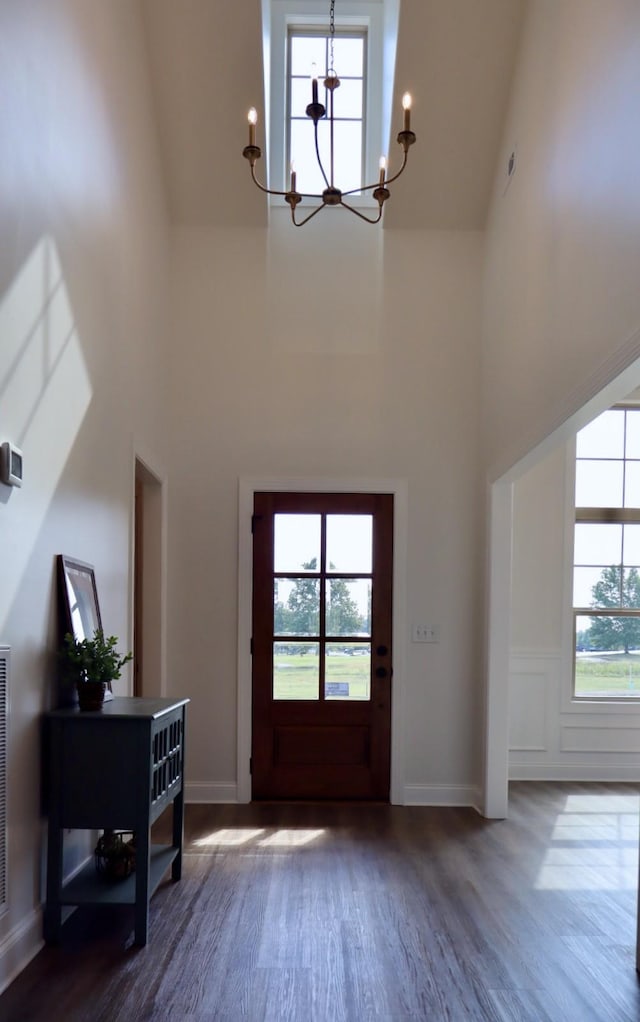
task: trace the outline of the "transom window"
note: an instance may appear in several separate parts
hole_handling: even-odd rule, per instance
[[[579,698],[600,699],[640,698],[640,407],[616,407],[603,413],[577,434],[575,506],[573,592],[575,642],[574,695]]]
[[[296,169],[298,191],[320,194],[328,184],[323,177],[315,154],[313,121],[306,114],[306,107],[312,100],[312,78],[317,79],[318,101],[329,111],[330,98],[323,81],[332,65],[340,80],[340,86],[333,91],[334,111],[334,147],[335,153],[334,182],[343,192],[358,188],[363,180],[364,166],[365,112],[367,31],[336,31],[333,43],[333,66],[331,59],[331,39],[325,31],[290,27],[288,35],[287,111],[289,164]],[[329,121],[324,118],[318,122],[318,144],[320,156],[327,178],[331,178],[329,151]]]

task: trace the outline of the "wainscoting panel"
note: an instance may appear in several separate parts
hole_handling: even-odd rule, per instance
[[[598,780],[607,781],[640,779],[640,716],[637,705],[627,708],[610,704],[574,704],[570,698],[570,679],[566,677],[567,661],[560,650],[514,650],[511,657],[509,713],[510,723],[509,779],[514,780]]]

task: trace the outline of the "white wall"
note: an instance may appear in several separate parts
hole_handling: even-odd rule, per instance
[[[512,618],[510,669],[510,736],[509,776],[513,779],[582,780],[636,780],[640,769],[640,706],[572,701],[572,657],[573,639],[571,605],[574,464],[575,444],[562,445],[514,483]]]
[[[131,643],[130,573],[131,513],[134,443],[149,451],[161,451],[167,244],[163,202],[136,5],[124,0],[50,0],[0,4],[0,304],[0,440],[10,439],[24,451],[24,484],[21,490],[0,486],[0,641],[12,647],[9,735],[8,911],[0,919],[0,990],[36,947],[40,938],[40,869],[43,833],[39,804],[40,713],[52,705],[56,635],[54,556],[61,551],[95,564],[104,627],[121,638],[123,649]],[[78,835],[69,842],[69,867],[85,851]],[[116,688],[125,693],[129,679],[123,677]]]
[[[505,516],[506,528],[490,530],[487,659],[487,742],[485,750],[486,804],[494,816],[506,812],[508,740],[506,726],[509,683],[509,636],[504,624],[509,609],[511,535],[506,482],[542,453],[637,385],[637,378],[622,380],[625,370],[633,374],[640,351],[640,293],[637,282],[640,259],[640,154],[635,97],[640,87],[640,8],[634,0],[529,0],[486,236],[482,368],[484,464],[489,482],[503,480],[493,489],[491,506]],[[515,149],[517,166],[508,186],[506,173],[509,156]]]
[[[406,717],[399,739],[405,754],[405,797],[414,801],[471,801],[478,780],[479,646],[479,579],[478,402],[481,235],[474,233],[379,232],[334,209],[298,232],[274,213],[270,230],[180,230],[174,252],[174,331],[177,339],[172,360],[169,620],[171,624],[168,677],[174,692],[191,697],[188,775],[190,793],[215,791],[232,799],[236,791],[237,575],[238,479],[245,476],[407,479],[409,498],[409,564],[406,597],[409,618],[398,641],[406,667],[404,686]],[[413,645],[408,639],[411,619],[440,625],[441,639],[438,645]],[[342,218],[338,245],[333,213]]]
[[[530,0],[487,234],[485,297],[484,385],[485,462],[493,479],[505,472],[640,353],[640,292],[637,275],[640,264],[640,140],[637,130],[637,97],[640,86],[640,7],[636,0]],[[516,147],[516,172],[507,189],[505,178],[508,154]]]

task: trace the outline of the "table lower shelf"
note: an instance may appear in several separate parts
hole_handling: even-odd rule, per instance
[[[136,873],[122,880],[112,880],[98,873],[92,860],[84,866],[77,875],[65,884],[60,893],[59,905],[101,904],[108,905],[134,905],[136,901]],[[179,852],[178,847],[167,845],[152,845],[150,851],[149,898],[156,889]]]

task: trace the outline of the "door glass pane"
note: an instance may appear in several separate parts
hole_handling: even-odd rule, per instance
[[[578,432],[576,440],[576,453],[578,458],[624,458],[624,410],[608,410],[599,416],[588,425]]]
[[[369,643],[327,643],[325,650],[325,700],[368,700],[370,696],[370,674],[371,648]]]
[[[303,576],[297,579],[274,579],[274,635],[318,636],[320,626],[320,580]]]
[[[291,514],[279,513],[274,516],[274,569],[275,573],[310,571],[318,571],[320,553],[321,516],[317,514]]]
[[[575,502],[577,507],[622,507],[623,461],[594,461],[586,460],[576,462],[576,489]]]
[[[353,636],[361,635],[369,636],[371,632],[371,580],[367,579],[350,580],[335,578],[329,578],[326,585],[326,619],[325,630],[327,635],[332,636],[348,635]]]
[[[319,696],[319,643],[291,642],[275,642],[273,652],[273,700],[317,700]]]
[[[327,515],[327,572],[372,573],[372,525],[373,519],[371,515]]]
[[[622,524],[575,524],[574,559],[576,565],[608,565],[621,563],[622,555]]]

